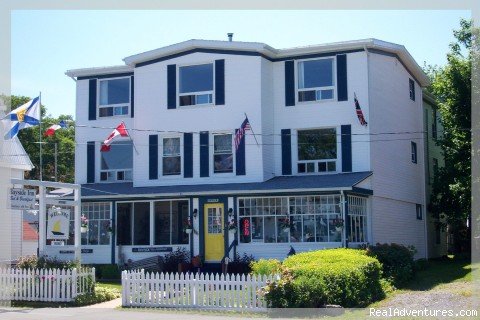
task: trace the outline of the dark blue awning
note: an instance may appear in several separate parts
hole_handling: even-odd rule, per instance
[[[118,198],[127,196],[131,197],[140,196],[189,196],[216,195],[257,194],[288,192],[318,192],[358,190],[355,186],[370,176],[373,172],[356,172],[352,173],[344,173],[320,175],[296,176],[279,176],[263,182],[243,183],[215,184],[179,185],[143,187],[134,187],[132,182],[114,183],[108,183],[82,184],[82,198]]]

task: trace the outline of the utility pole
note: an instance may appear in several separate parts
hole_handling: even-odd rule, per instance
[[[54,147],[55,147],[54,162],[55,178],[55,182],[57,182],[57,142],[55,142]]]

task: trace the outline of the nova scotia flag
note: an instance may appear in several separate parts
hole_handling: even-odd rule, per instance
[[[8,114],[2,119],[6,134],[5,135],[5,139],[10,139],[16,136],[19,130],[40,124],[40,97],[37,97],[12,111]]]

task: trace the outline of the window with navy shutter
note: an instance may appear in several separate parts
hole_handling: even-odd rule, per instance
[[[158,179],[158,135],[150,135],[149,138],[149,179],[151,180]]]
[[[225,103],[225,60],[221,59],[223,60],[216,60],[215,63],[215,104],[218,105],[224,105]]]
[[[411,159],[412,163],[417,163],[417,145],[416,143],[412,141],[411,144]]]
[[[235,158],[236,162],[236,175],[245,175],[246,173],[245,160],[245,134],[240,141],[238,147],[235,152],[236,152]],[[237,133],[239,129],[236,129],[236,133]]]
[[[409,95],[411,100],[414,101],[415,101],[415,82],[411,79],[409,79]]]
[[[200,132],[200,177],[208,177],[209,175],[209,132],[207,131],[203,131],[205,132]]]
[[[97,108],[97,79],[90,79],[89,82],[89,98],[88,119],[90,120],[96,120]]]
[[[174,64],[172,65],[168,65],[167,68],[167,108],[170,109],[175,109],[176,107],[176,65]]]
[[[292,173],[291,147],[291,130],[289,129],[282,129],[281,132],[281,136],[282,158],[282,175],[291,175]]]
[[[295,83],[294,66],[294,62],[295,61],[291,60],[289,61],[285,61],[285,105],[288,106],[294,106],[295,104]]]
[[[341,138],[342,160],[342,172],[351,172],[352,170],[352,146],[351,129],[351,125],[342,125],[341,128]]]
[[[87,167],[87,183],[94,183],[95,181],[95,142],[93,141],[88,141],[87,144],[87,159],[86,163]]]
[[[184,133],[184,177],[187,178],[192,178],[193,176],[193,134],[191,133]]]

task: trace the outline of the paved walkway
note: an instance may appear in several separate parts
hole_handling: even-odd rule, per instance
[[[87,308],[96,309],[94,308],[101,309],[114,309],[117,307],[121,306],[122,302],[121,298],[118,298],[116,299],[101,303],[82,307],[80,308]]]

